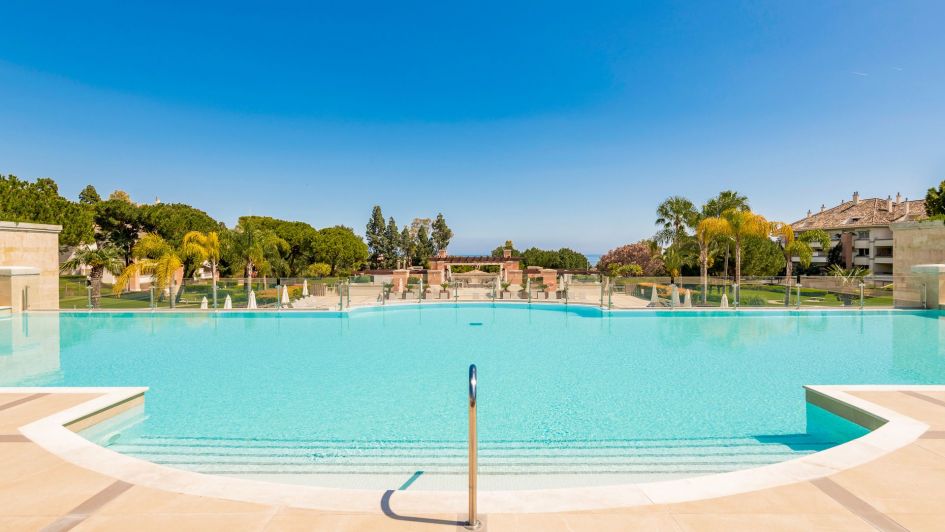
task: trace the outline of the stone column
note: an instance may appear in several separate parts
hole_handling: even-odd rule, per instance
[[[557,291],[557,270],[553,269],[542,269],[541,271],[542,283],[547,285],[547,289],[549,293],[553,293]]]
[[[392,271],[392,283],[393,287],[391,289],[393,293],[400,293],[404,291],[407,285],[407,281],[409,276],[409,271],[405,269],[400,269]]]

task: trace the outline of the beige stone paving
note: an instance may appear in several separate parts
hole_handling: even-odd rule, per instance
[[[545,531],[552,530],[601,532],[631,530],[675,531],[791,531],[945,530],[945,438],[929,437],[861,466],[828,477],[842,496],[830,495],[812,482],[804,482],[732,496],[675,504],[641,506],[592,511],[537,514],[492,514],[484,516],[487,531]],[[30,442],[0,442],[0,530],[47,530],[106,531],[321,531],[419,531],[459,530],[460,515],[398,516],[320,511],[187,495],[140,486],[121,485],[114,479],[71,465]],[[0,434],[18,434],[17,427],[88,400],[96,395],[62,394],[37,398],[0,411]],[[945,407],[898,392],[854,392],[855,395],[923,421],[938,431],[945,427]],[[95,496],[118,486],[117,496]],[[10,395],[0,395],[0,404],[21,398]],[[945,394],[934,395],[945,401]]]

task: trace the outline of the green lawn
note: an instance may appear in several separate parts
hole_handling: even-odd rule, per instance
[[[841,307],[846,306],[855,308],[859,306],[859,291],[853,290],[846,296],[835,291],[811,288],[801,288],[802,307]],[[741,291],[741,298],[740,305],[744,307],[772,307],[783,306],[785,287],[777,285],[759,285],[743,284]],[[878,291],[877,295],[870,296],[868,292],[864,300],[864,305],[872,307],[891,307],[893,303],[892,291]],[[723,289],[717,285],[710,285],[707,299],[710,306],[719,306]],[[694,304],[701,304],[702,298],[702,285],[691,285],[687,284],[682,288],[689,288],[692,292],[692,300]],[[650,285],[645,285],[644,295],[640,295],[639,285],[628,285],[632,294],[645,299],[649,299]],[[665,299],[669,297],[668,284],[660,282],[660,296]],[[796,306],[796,289],[792,289],[790,306]],[[731,297],[731,288],[729,288],[729,304],[733,304]]]

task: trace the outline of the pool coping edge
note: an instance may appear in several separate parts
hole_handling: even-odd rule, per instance
[[[20,432],[42,448],[70,463],[126,482],[151,488],[199,496],[330,511],[410,514],[453,513],[462,512],[466,504],[466,491],[391,491],[319,487],[204,474],[163,466],[104,448],[71,431],[68,426],[93,417],[143,396],[148,389],[143,387],[110,388],[0,387],[0,393],[100,394],[93,398],[20,427]],[[583,487],[479,492],[480,507],[487,513],[531,513],[594,510],[692,501],[733,495],[825,477],[876,459],[912,443],[929,429],[927,424],[848,393],[860,391],[945,391],[945,385],[814,385],[804,386],[809,398],[813,394],[833,412],[846,407],[883,423],[864,436],[829,449],[794,459],[754,468],[689,478],[641,483]]]

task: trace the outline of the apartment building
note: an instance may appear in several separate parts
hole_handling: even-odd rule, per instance
[[[854,192],[851,199],[831,208],[821,205],[819,213],[807,212],[806,217],[791,224],[796,234],[815,229],[822,229],[830,235],[832,246],[840,245],[842,265],[848,268],[858,267],[868,269],[872,278],[879,281],[892,281],[893,271],[893,235],[889,225],[894,222],[917,221],[926,218],[925,201],[903,199],[897,192],[896,197],[861,199],[858,192]],[[827,265],[829,250],[820,249],[820,244],[814,244],[813,265]]]

